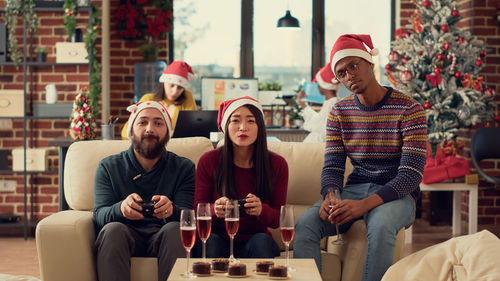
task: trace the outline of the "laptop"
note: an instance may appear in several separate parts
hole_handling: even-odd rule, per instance
[[[172,138],[192,137],[199,136],[210,138],[210,132],[215,132],[219,131],[217,123],[218,111],[216,110],[206,110],[202,111],[179,111],[177,120],[176,124]]]

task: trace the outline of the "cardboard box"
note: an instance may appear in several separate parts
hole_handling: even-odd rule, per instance
[[[86,63],[90,62],[86,58],[88,54],[85,48],[85,43],[81,42],[71,43],[73,42],[56,42],[56,63]]]
[[[2,89],[0,92],[0,117],[24,117],[24,90],[6,90]]]
[[[48,148],[26,148],[26,171],[46,171],[48,166],[48,160],[47,156]],[[14,171],[24,171],[24,147],[19,148],[14,148],[12,151],[13,160],[12,169]]]

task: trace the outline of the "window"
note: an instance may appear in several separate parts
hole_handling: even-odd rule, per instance
[[[232,0],[212,0],[208,1],[192,0],[174,0],[174,59],[186,61],[190,65],[197,76],[195,80],[190,81],[190,89],[193,93],[196,100],[201,100],[201,76],[224,77],[238,77],[239,73],[241,2]]]

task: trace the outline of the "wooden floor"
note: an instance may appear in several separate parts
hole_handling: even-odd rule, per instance
[[[15,237],[0,237],[0,273],[4,274],[21,275],[27,275],[40,278],[36,248],[35,239],[31,237],[26,242],[23,238]],[[429,246],[434,245],[447,240],[452,237],[451,230],[451,226],[429,226],[427,222],[420,220],[416,220],[413,229],[413,244],[405,244],[404,256],[405,256]]]

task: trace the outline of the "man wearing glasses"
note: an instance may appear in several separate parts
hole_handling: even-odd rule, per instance
[[[321,193],[324,199],[329,189],[340,189],[343,201],[330,208],[328,200],[320,200],[310,208],[297,220],[294,250],[294,258],[314,258],[319,269],[321,270],[320,240],[324,237],[336,234],[335,224],[339,224],[341,233],[346,232],[355,220],[364,219],[367,229],[367,251],[362,275],[364,280],[380,280],[392,263],[396,235],[399,230],[412,224],[415,216],[415,203],[420,194],[419,184],[422,178],[426,155],[427,126],[425,113],[422,106],[412,98],[392,88],[380,85],[376,80],[373,72],[374,64],[372,57],[379,51],[373,47],[370,35],[361,35],[347,34],[339,37],[335,43],[331,52],[330,61],[335,76],[352,94],[335,104],[330,112],[327,122],[325,158],[321,181]],[[343,186],[346,157],[349,157],[354,169]]]

